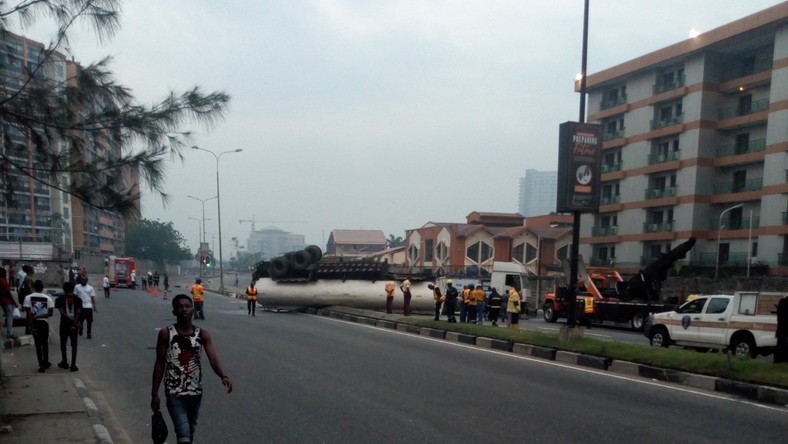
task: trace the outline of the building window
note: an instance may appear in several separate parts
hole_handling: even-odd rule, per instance
[[[444,241],[440,241],[442,242],[439,242],[436,251],[436,255],[439,260],[439,261],[443,262],[444,261],[448,258],[448,248]]]
[[[537,249],[531,245],[529,243],[526,248],[526,255],[525,259],[526,263],[535,260],[537,255]]]
[[[520,243],[515,246],[512,253],[514,259],[521,263],[524,261],[525,255],[525,245],[524,243]]]
[[[424,257],[425,262],[431,262],[433,259],[433,242],[435,242],[431,239],[427,239],[429,240],[425,240],[425,250],[424,254],[425,258]]]
[[[408,256],[412,264],[418,262],[419,256],[419,251],[418,247],[414,244],[412,244],[408,249]]]
[[[492,257],[493,253],[493,249],[489,244],[480,241],[473,244],[467,248],[466,253],[467,257],[476,263],[480,264],[488,260]]]
[[[564,260],[567,259],[568,255],[569,246],[567,245],[558,249],[556,253],[556,258],[560,260]]]

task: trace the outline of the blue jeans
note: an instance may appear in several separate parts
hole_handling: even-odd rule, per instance
[[[14,330],[13,325],[14,319],[13,314],[13,310],[15,306],[12,304],[3,305],[3,310],[5,314],[6,322],[6,337],[10,337],[14,336]]]
[[[166,404],[177,438],[177,443],[192,443],[200,408],[202,395],[185,395],[181,396],[171,395],[166,395]]]
[[[485,302],[481,301],[477,301],[476,307],[477,313],[476,311],[477,319],[477,324],[481,325],[483,323],[485,315]]]

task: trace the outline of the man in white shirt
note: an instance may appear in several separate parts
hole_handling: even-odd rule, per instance
[[[87,284],[88,278],[86,274],[81,274],[79,278],[79,284],[75,286],[74,291],[76,295],[82,300],[81,325],[79,331],[80,337],[83,333],[83,328],[86,322],[87,324],[87,339],[92,339],[92,331],[93,315],[97,310],[95,295],[95,291],[92,286]]]
[[[53,316],[54,306],[54,300],[48,295],[43,293],[44,283],[40,280],[36,280],[33,285],[34,292],[26,296],[22,305],[26,311],[34,339],[36,353],[39,365],[39,372],[43,373],[52,366],[49,360],[48,346],[49,332],[49,325],[46,318]]]
[[[110,297],[110,283],[108,275],[105,275],[103,279],[103,286],[104,294],[105,298],[109,299]]]

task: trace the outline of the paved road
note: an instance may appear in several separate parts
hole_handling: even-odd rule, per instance
[[[755,405],[727,397],[565,366],[557,363],[491,351],[323,317],[291,313],[260,313],[254,318],[246,317],[245,302],[209,295],[206,302],[206,321],[197,321],[213,333],[220,357],[237,390],[227,396],[205,362],[205,393],[198,431],[199,442],[499,442],[512,441],[549,442],[784,442],[788,411]],[[172,321],[169,304],[138,290],[117,290],[109,301],[101,299],[92,341],[81,340],[81,373],[105,416],[106,423],[116,442],[144,442],[148,440],[149,395],[156,329]]]

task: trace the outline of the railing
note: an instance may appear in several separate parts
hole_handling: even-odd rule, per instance
[[[743,77],[772,69],[772,58],[757,59],[752,67],[747,67],[742,65],[736,66],[723,72],[722,77],[723,82]]]
[[[655,130],[675,125],[679,124],[683,122],[683,113],[678,115],[674,116],[664,119],[658,120],[651,120],[650,123],[651,130]]]
[[[657,223],[643,223],[643,231],[646,233],[673,231],[674,224],[673,220],[669,222]]]
[[[761,190],[763,185],[763,178],[753,179],[742,182],[730,182],[718,184],[714,184],[713,189],[713,194],[726,194],[737,193]]]
[[[667,197],[672,197],[676,196],[677,192],[677,186],[670,187],[658,189],[647,189],[645,192],[645,199],[655,199]]]
[[[620,199],[620,195],[616,195],[614,196],[610,196],[604,197],[604,196],[600,198],[600,205],[606,205],[614,203],[619,203]]]
[[[603,133],[603,141],[606,141],[624,137],[624,129],[623,129],[613,132],[607,132]]]
[[[765,150],[766,144],[766,138],[749,141],[746,146],[741,146],[734,143],[723,145],[716,149],[716,153],[718,157],[735,155],[744,154],[752,152],[760,152]]]
[[[602,100],[600,104],[600,110],[604,110],[623,104],[627,102],[627,98],[626,94],[621,94],[614,98]]]
[[[729,216],[723,220],[722,229],[731,230],[749,229],[750,225],[750,217],[745,217],[734,219]],[[708,229],[717,231],[720,227],[719,222],[719,218],[711,218]],[[760,216],[752,216],[752,228],[760,228]]]
[[[681,87],[685,86],[685,76],[682,75],[677,77],[674,81],[670,82],[660,82],[654,85],[653,86],[653,91],[654,95],[658,94]]]
[[[748,115],[760,112],[767,111],[769,107],[769,99],[762,99],[751,103],[750,107],[743,107],[738,105],[720,109],[719,114],[719,119],[721,120],[741,116]]]
[[[619,171],[622,169],[623,162],[620,161],[618,162],[607,164],[602,164],[601,169],[602,173],[606,173],[610,172]]]
[[[666,154],[649,154],[648,159],[648,165],[663,163],[670,161],[680,160],[680,150],[676,150],[670,152]]]
[[[592,236],[601,236],[616,235],[618,230],[618,226],[609,226],[605,227],[597,226],[593,226],[592,229]]]
[[[744,252],[731,252],[725,257],[720,256],[720,266],[746,266],[748,259],[748,253]],[[699,253],[699,265],[706,266],[715,266],[717,258],[717,253]]]

